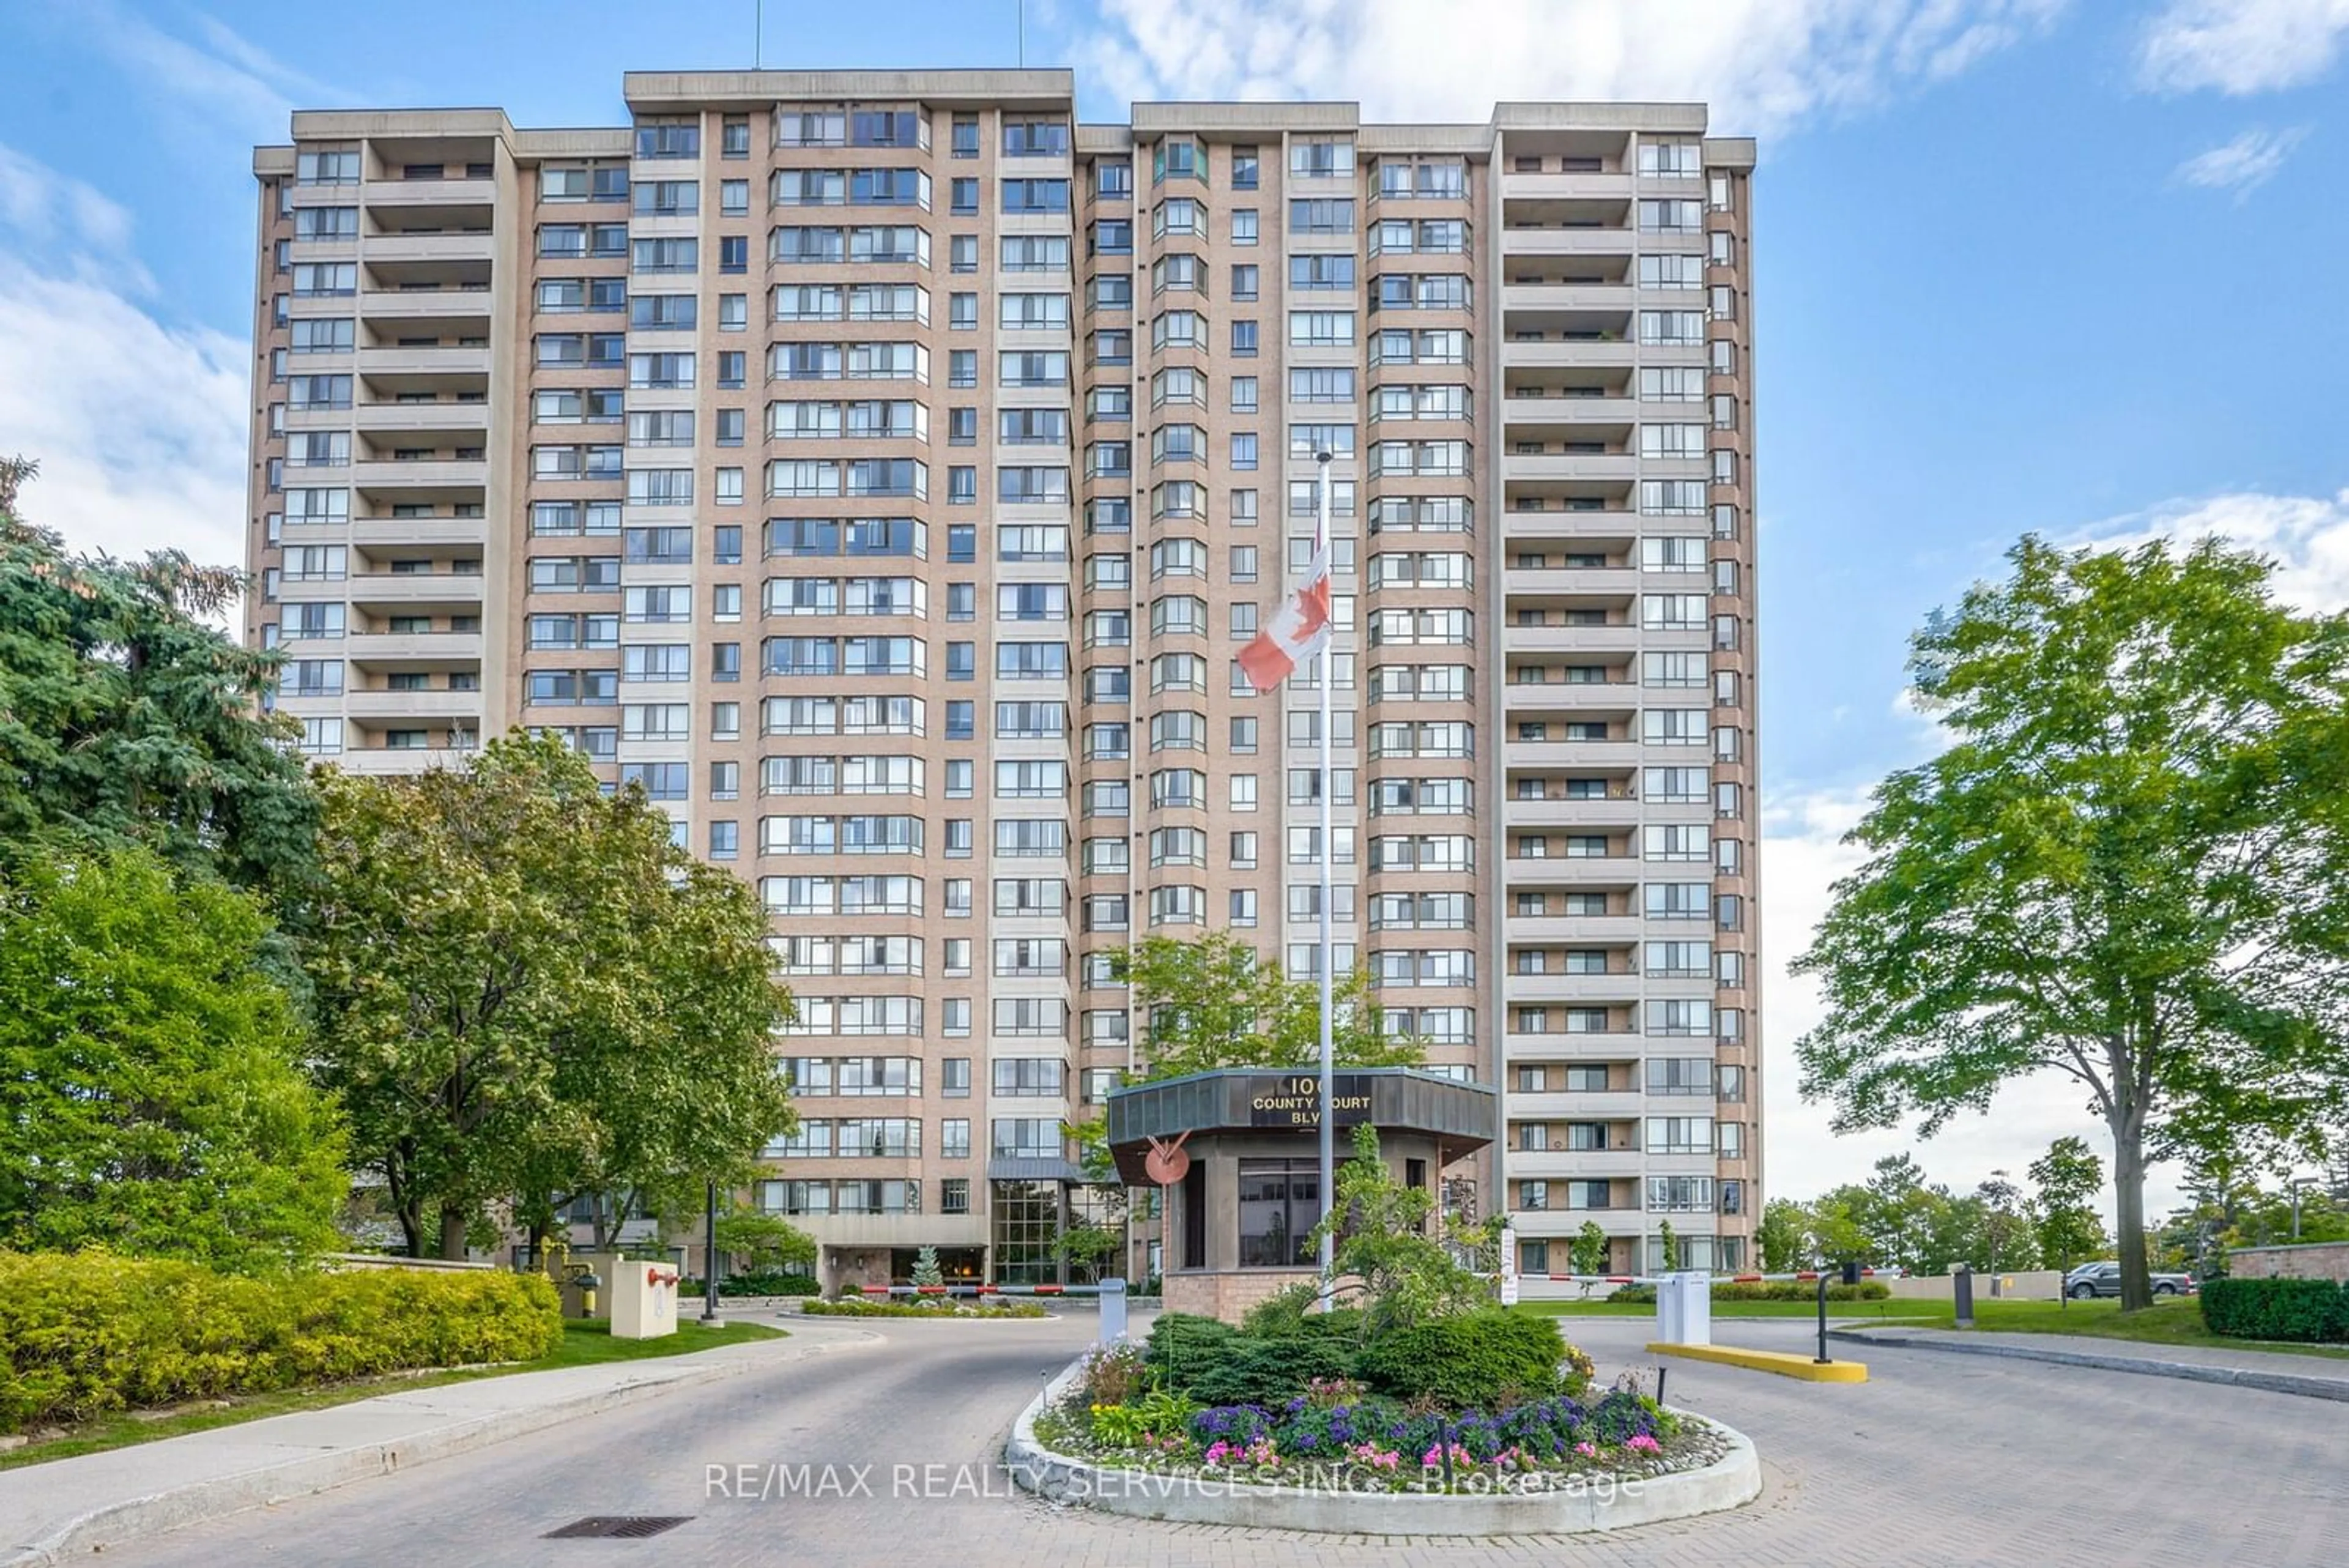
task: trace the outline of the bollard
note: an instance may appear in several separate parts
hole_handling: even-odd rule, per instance
[[[1961,1263],[1953,1266],[1952,1274],[1955,1326],[1961,1329],[1974,1327],[1974,1309],[1971,1271],[1970,1265]]]
[[[1099,1297],[1099,1344],[1112,1345],[1126,1338],[1128,1323],[1126,1281],[1110,1277],[1100,1282]]]

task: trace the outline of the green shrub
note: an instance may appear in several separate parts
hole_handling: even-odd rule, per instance
[[[1241,1332],[1258,1338],[1272,1338],[1303,1332],[1320,1293],[1317,1282],[1301,1282],[1274,1293],[1243,1314]]]
[[[1567,1349],[1555,1317],[1489,1309],[1432,1320],[1382,1335],[1359,1358],[1360,1374],[1373,1389],[1401,1399],[1433,1398],[1454,1409],[1497,1410],[1506,1398],[1539,1398],[1557,1389]]]
[[[1154,1319],[1148,1340],[1144,1362],[1164,1387],[1184,1389],[1193,1370],[1203,1369],[1227,1355],[1239,1336],[1237,1329],[1218,1320],[1195,1314],[1167,1311]]]
[[[194,1264],[89,1253],[0,1253],[0,1431],[188,1400],[334,1382],[414,1368],[538,1359],[554,1348],[564,1333],[556,1293],[545,1279],[496,1272],[382,1269],[262,1278],[227,1276]]]
[[[2331,1342],[2349,1340],[2349,1287],[2321,1280],[2249,1278],[2209,1279],[2200,1286],[2199,1298],[2204,1321],[2212,1333],[2233,1337],[2292,1342]]]
[[[813,1296],[821,1293],[820,1282],[811,1275],[788,1272],[749,1272],[729,1275],[719,1282],[720,1298]],[[698,1299],[704,1287],[698,1279],[686,1278],[679,1280],[679,1295]]]
[[[1303,1334],[1263,1339],[1240,1334],[1222,1355],[1190,1371],[1178,1390],[1209,1405],[1278,1405],[1306,1392],[1314,1380],[1355,1377],[1358,1353],[1350,1343],[1337,1334]]]

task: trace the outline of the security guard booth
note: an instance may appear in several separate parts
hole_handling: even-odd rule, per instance
[[[1164,1307],[1237,1322],[1255,1304],[1294,1284],[1317,1278],[1312,1231],[1321,1216],[1319,1141],[1322,1108],[1317,1068],[1228,1068],[1115,1089],[1107,1097],[1107,1138],[1124,1181],[1159,1187],[1164,1192]],[[1350,1159],[1353,1128],[1367,1122],[1380,1133],[1381,1158],[1405,1185],[1440,1193],[1447,1168],[1489,1147],[1496,1135],[1497,1098],[1494,1089],[1417,1068],[1343,1069],[1335,1075],[1332,1096],[1337,1160]]]

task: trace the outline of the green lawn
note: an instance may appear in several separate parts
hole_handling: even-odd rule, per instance
[[[58,1437],[0,1452],[0,1470],[233,1425],[273,1416],[326,1407],[374,1397],[494,1376],[590,1365],[683,1355],[745,1341],[784,1337],[782,1329],[737,1320],[713,1331],[689,1320],[682,1322],[675,1336],[651,1340],[614,1339],[605,1322],[567,1322],[563,1342],[548,1355],[533,1362],[409,1376],[397,1375],[311,1388],[279,1391],[178,1409],[169,1414],[118,1413],[88,1422]]]
[[[2271,1352],[2349,1359],[2349,1347],[2237,1340],[2215,1334],[2204,1324],[2199,1304],[2191,1299],[2167,1300],[2137,1314],[2124,1314],[2111,1298],[2065,1303],[1977,1299],[1974,1326],[1982,1331],[2070,1334],[2167,1345]],[[1945,1329],[1954,1328],[1954,1308],[1948,1303],[1920,1301],[1829,1302],[1830,1320],[1878,1322]],[[1653,1305],[1602,1302],[1523,1302],[1517,1310],[1564,1316],[1654,1317]],[[1715,1304],[1713,1315],[1717,1318],[1816,1318],[1816,1303],[1727,1302]]]

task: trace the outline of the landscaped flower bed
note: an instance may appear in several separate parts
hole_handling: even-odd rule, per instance
[[[1420,1410],[1350,1390],[1330,1390],[1273,1408],[1254,1405],[1198,1407],[1178,1398],[1153,1395],[1140,1406],[1086,1407],[1080,1396],[1037,1421],[1037,1438],[1051,1449],[1121,1468],[1229,1480],[1359,1491],[1544,1491],[1586,1484],[1598,1477],[1646,1478],[1700,1468],[1719,1457],[1725,1446],[1708,1425],[1668,1410],[1628,1386],[1595,1397],[1553,1396],[1494,1414]]]
[[[1643,1479],[1702,1468],[1722,1456],[1726,1443],[1708,1423],[1662,1408],[1628,1381],[1593,1394],[1585,1376],[1562,1357],[1549,1386],[1491,1400],[1492,1409],[1454,1407],[1423,1394],[1406,1398],[1368,1391],[1351,1377],[1317,1377],[1285,1400],[1209,1405],[1167,1386],[1140,1347],[1126,1345],[1094,1352],[1063,1400],[1036,1421],[1037,1438],[1051,1449],[1110,1467],[1220,1480],[1351,1491],[1537,1492],[1583,1488],[1602,1478]]]
[[[976,1304],[944,1297],[925,1296],[906,1301],[883,1301],[847,1297],[837,1301],[806,1300],[800,1308],[803,1315],[830,1315],[854,1317],[1036,1319],[1050,1315],[1042,1305],[1024,1301],[989,1301]]]

